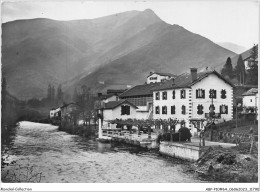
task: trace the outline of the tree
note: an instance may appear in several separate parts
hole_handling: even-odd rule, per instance
[[[89,89],[86,85],[82,85],[81,88],[81,92],[77,95],[76,102],[80,108],[84,123],[85,125],[86,121],[88,121],[90,125],[90,121],[93,117],[94,115],[94,99],[91,93],[90,92],[90,87]],[[75,94],[77,93],[75,92],[74,92]],[[76,89],[75,90],[76,92]]]
[[[228,57],[224,66],[221,71],[221,74],[225,77],[231,79],[234,77],[234,73],[231,59],[232,58]]]
[[[56,100],[58,105],[61,105],[63,102],[63,96],[62,87],[60,83],[57,89],[57,91]]]
[[[239,56],[236,67],[235,68],[235,74],[237,78],[238,82],[240,82],[240,84],[244,84],[245,83],[246,75],[245,67],[244,62],[242,58],[242,55],[239,55]]]
[[[248,75],[247,83],[250,84],[257,85],[258,83],[258,46],[256,45],[255,44],[251,51],[250,56],[250,58],[248,62],[248,69],[249,67],[248,71],[247,69]]]
[[[48,85],[47,94],[47,98],[49,102],[51,101],[52,89],[51,84]]]

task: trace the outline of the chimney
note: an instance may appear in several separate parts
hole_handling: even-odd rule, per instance
[[[197,80],[197,68],[190,68],[191,78],[192,78],[192,82],[196,80]]]
[[[152,73],[154,72],[150,72],[150,75],[154,74]]]
[[[102,93],[98,93],[98,97],[101,97],[102,95]]]

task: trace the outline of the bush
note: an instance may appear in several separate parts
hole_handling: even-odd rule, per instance
[[[183,141],[190,141],[190,139],[192,136],[189,129],[185,127],[180,128],[178,131],[181,135],[180,138],[181,136],[180,140]]]

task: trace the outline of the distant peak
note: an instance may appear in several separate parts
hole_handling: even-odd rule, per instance
[[[152,13],[155,14],[153,10],[151,9],[145,9],[144,12]]]

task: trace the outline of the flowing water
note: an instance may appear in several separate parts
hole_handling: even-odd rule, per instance
[[[18,164],[24,167],[28,166],[32,166],[35,173],[43,173],[40,182],[49,183],[47,182],[58,183],[64,182],[75,183],[126,183],[148,183],[152,182],[157,183],[163,182],[174,183],[201,182],[191,174],[184,173],[182,170],[184,165],[182,161],[175,161],[159,156],[158,154],[149,152],[136,147],[131,147],[120,144],[106,144],[93,140],[59,131],[57,127],[52,125],[28,122],[20,122],[14,140],[13,144],[9,146],[9,159],[16,160]]]

